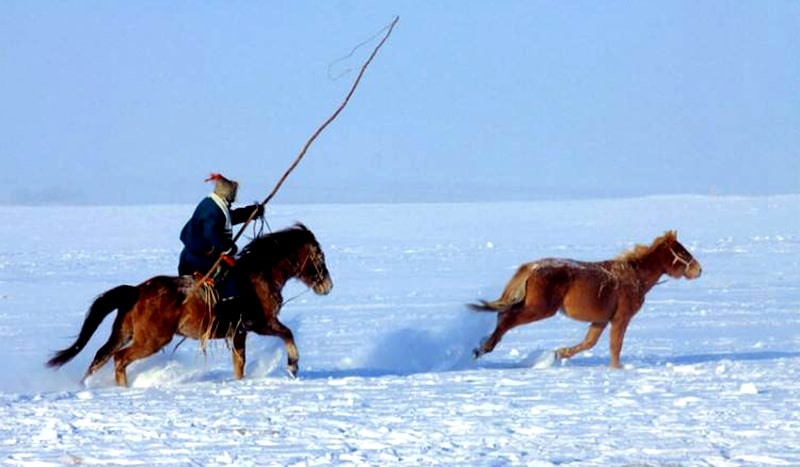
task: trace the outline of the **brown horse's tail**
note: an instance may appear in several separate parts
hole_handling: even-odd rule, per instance
[[[531,269],[530,265],[522,265],[509,282],[503,292],[499,299],[491,301],[480,300],[476,303],[468,304],[471,309],[475,311],[488,312],[497,312],[501,313],[524,301],[526,292],[525,288]]]
[[[47,363],[47,367],[60,367],[74,358],[86,345],[106,316],[116,309],[122,314],[127,313],[138,300],[139,290],[136,286],[120,285],[100,295],[91,306],[87,314],[79,335],[74,343],[69,347],[55,353]]]

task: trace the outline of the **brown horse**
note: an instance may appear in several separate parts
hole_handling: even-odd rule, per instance
[[[132,362],[148,357],[164,347],[177,335],[200,340],[225,338],[230,339],[235,379],[244,378],[246,336],[248,331],[261,335],[273,335],[283,339],[288,357],[288,370],[292,377],[296,376],[299,357],[291,330],[277,319],[283,302],[281,290],[290,278],[297,278],[321,296],[330,292],[332,284],[322,251],[313,233],[300,223],[285,230],[256,237],[241,252],[231,273],[239,285],[240,295],[228,304],[236,309],[235,318],[217,318],[209,309],[203,287],[196,286],[196,280],[190,276],[156,276],[136,286],[120,285],[100,295],[90,307],[78,337],[71,346],[54,354],[47,364],[53,368],[63,365],[75,357],[86,345],[105,317],[114,310],[118,310],[109,339],[98,351],[84,378],[96,372],[113,356],[115,364],[115,378],[118,385],[127,386],[126,367]]]
[[[639,245],[612,260],[597,262],[586,262],[567,259],[544,259],[522,265],[509,282],[498,300],[469,305],[475,310],[499,312],[497,324],[493,333],[474,350],[475,358],[492,351],[505,333],[514,327],[550,317],[560,310],[573,319],[591,323],[583,341],[575,346],[556,349],[556,358],[567,359],[594,346],[607,325],[611,322],[610,341],[611,367],[620,368],[620,354],[626,329],[630,321],[643,305],[645,296],[664,273],[674,278],[695,279],[701,275],[701,266],[678,240],[676,231],[669,231],[654,240],[650,246]]]

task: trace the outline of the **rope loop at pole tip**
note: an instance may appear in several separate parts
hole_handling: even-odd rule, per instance
[[[394,27],[394,25],[399,21],[399,16],[395,16],[392,22],[387,24],[378,31],[352,48],[349,53],[329,63],[326,74],[329,80],[333,81],[337,81],[342,77],[348,74],[353,70],[349,67],[343,71],[335,75],[332,73],[332,69],[335,65],[344,61],[352,57],[355,53],[358,50],[367,44],[371,42],[376,38],[381,36],[384,32]]]

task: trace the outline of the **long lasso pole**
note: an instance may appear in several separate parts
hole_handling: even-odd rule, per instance
[[[310,137],[302,148],[294,161],[284,173],[267,197],[260,203],[261,207],[265,205],[275,196],[282,185],[289,175],[297,166],[305,155],[311,145],[317,138],[339,115],[348,103],[359,84],[367,68],[391,34],[394,27],[399,20],[397,15],[387,28],[387,32],[374,49],[368,58],[363,64],[358,75],[351,88],[342,102],[339,106]],[[256,208],[234,238],[234,242],[238,239],[255,216],[257,212]]]
[[[391,34],[395,25],[400,20],[398,15],[393,20],[386,28],[386,33],[363,64],[352,86],[344,99],[338,107],[311,136],[306,142],[293,162],[283,174],[267,197],[259,203],[259,206],[264,206],[274,197],[290,174],[297,166],[305,155],[311,145],[317,138],[338,116],[346,106],[350,100],[359,84],[367,68]],[[233,242],[237,241],[258,212],[256,207],[234,237]],[[212,267],[198,283],[206,282],[215,269],[219,266],[223,259],[221,254]]]

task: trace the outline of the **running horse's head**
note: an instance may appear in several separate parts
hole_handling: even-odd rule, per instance
[[[702,268],[700,264],[693,256],[678,240],[676,231],[672,230],[667,232],[659,239],[662,243],[662,248],[666,251],[663,254],[665,258],[665,271],[671,278],[685,278],[689,280],[699,278],[702,272]]]

